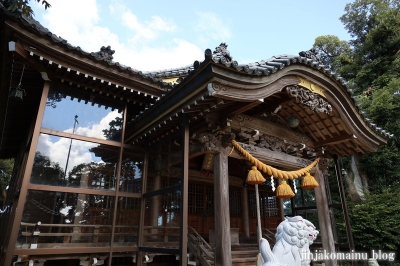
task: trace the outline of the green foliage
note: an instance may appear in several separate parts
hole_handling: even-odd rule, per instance
[[[104,135],[107,138],[105,139],[119,141],[121,138],[121,132],[123,121],[124,120],[120,117],[117,117],[109,123],[109,129],[106,129],[102,130]]]
[[[30,17],[34,15],[33,11],[31,8],[29,4],[31,0],[6,0],[2,1],[8,9],[8,10],[13,11],[20,10],[22,14],[28,17]],[[46,9],[51,7],[51,6],[48,1],[44,0],[34,0],[40,3],[40,1],[45,8]]]
[[[358,101],[368,118],[372,119],[373,123],[395,135],[388,142],[386,146],[379,148],[378,152],[365,154],[362,158],[361,163],[362,170],[367,174],[371,193],[381,193],[385,188],[399,184],[400,178],[400,114],[400,8],[400,0],[356,0],[352,3],[347,4],[345,9],[346,13],[340,18],[353,38],[350,42],[351,46],[334,36],[321,36],[316,39],[314,47],[318,52],[319,57],[335,71],[348,80],[351,88],[357,96]]]
[[[398,77],[399,73],[396,69],[395,65],[399,55],[400,47],[400,0],[357,0],[353,3],[347,4],[345,9],[346,13],[340,18],[351,35],[354,39],[350,42],[353,47],[353,53],[352,57],[354,64],[352,65],[353,69],[351,72],[354,75],[349,79],[356,84],[356,92],[361,93],[371,89],[375,91],[383,88],[389,84],[393,78]]]
[[[366,200],[363,204],[355,205],[350,216],[352,223],[352,229],[353,235],[356,245],[360,248],[369,250],[373,249],[388,250],[394,251],[400,254],[400,240],[399,236],[400,228],[400,199],[399,195],[400,191],[397,187],[397,189],[386,189],[380,194],[368,195]]]
[[[2,206],[6,198],[7,192],[7,187],[9,184],[11,180],[12,173],[14,165],[14,159],[1,159],[0,162],[0,207]]]
[[[324,36],[320,36],[316,38],[313,47],[317,53],[317,55],[320,59],[323,64],[330,67],[330,69],[340,74],[344,77],[346,77],[347,71],[341,71],[342,68],[350,64],[351,64],[351,53],[352,51],[349,43],[345,41],[341,40],[336,36],[332,35],[326,35]]]
[[[37,151],[35,155],[32,171],[32,175],[31,182],[38,184],[51,184],[53,185],[60,184],[64,178],[64,169],[60,167],[58,163],[52,162],[48,156],[44,155]]]

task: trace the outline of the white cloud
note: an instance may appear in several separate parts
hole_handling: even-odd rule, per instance
[[[70,139],[53,137],[49,135],[42,134],[39,139],[37,151],[38,150],[44,155],[48,156],[52,162],[57,162],[61,168],[65,169],[69,148],[71,144],[70,157],[69,155],[67,174],[75,166],[84,163],[89,163],[93,161],[92,154],[89,150],[99,145],[97,144],[76,140],[72,140],[72,144]],[[101,119],[99,123],[92,124],[84,127],[77,127],[76,134],[98,138],[105,139],[102,130],[108,128],[110,122],[120,115],[117,110],[114,110]],[[68,133],[72,133],[72,128],[63,131]]]
[[[95,138],[106,139],[104,135],[102,130],[104,129],[108,129],[109,127],[109,123],[117,117],[121,117],[121,113],[120,115],[117,110],[113,110],[115,111],[110,112],[104,117],[102,118],[98,124],[93,124],[88,126],[82,127],[77,127],[76,132],[76,134],[82,135]],[[66,132],[72,133],[72,128],[65,131]]]
[[[131,67],[138,70],[144,71],[159,70],[185,66],[191,64],[196,60],[201,60],[204,58],[203,51],[197,46],[184,39],[180,38],[175,35],[177,27],[173,20],[154,15],[146,19],[141,20],[126,6],[117,1],[113,1],[107,11],[115,17],[104,16],[100,17],[99,12],[99,1],[93,0],[70,0],[68,1],[54,1],[51,8],[43,13],[43,20],[39,21],[53,33],[60,36],[65,39],[74,46],[79,46],[84,50],[88,52],[95,52],[99,51],[101,46],[105,46],[110,45],[112,49],[116,51],[114,55],[114,61]],[[124,27],[128,29],[124,32],[125,39],[120,38],[117,34],[113,33]],[[106,22],[107,26],[101,26],[101,22],[107,18],[110,20],[110,23]],[[114,29],[110,28],[116,19],[121,25],[114,25]]]
[[[133,37],[129,40],[135,43],[139,41],[144,42],[150,41],[156,39],[160,32],[170,32],[174,31],[176,27],[172,21],[165,20],[158,16],[152,16],[150,21],[143,23],[139,23],[137,16],[133,14],[130,10],[122,12],[121,16],[122,24],[132,30]]]
[[[197,46],[183,39],[175,39],[165,46],[153,48],[154,47],[144,47],[140,50],[136,50],[128,46],[114,57],[115,61],[123,62],[130,66],[139,66],[138,69],[142,71],[160,70],[181,67],[192,64],[196,60],[204,60],[204,52]]]
[[[201,43],[209,44],[210,40],[219,42],[225,42],[232,36],[228,21],[224,21],[219,18],[215,13],[209,12],[197,12],[198,19],[195,25],[195,29],[199,34],[199,38]]]
[[[42,134],[39,139],[38,146],[37,150],[41,152],[44,155],[49,156],[50,160],[54,162],[58,163],[61,168],[65,169],[66,164],[68,156],[69,147],[71,143],[70,139],[62,138],[57,138],[57,141],[54,141],[54,137],[47,135]],[[97,145],[96,144],[75,140],[73,140],[69,158],[68,161],[68,168],[67,173],[75,166],[84,163],[90,163],[92,160],[91,154],[88,150],[91,148]]]

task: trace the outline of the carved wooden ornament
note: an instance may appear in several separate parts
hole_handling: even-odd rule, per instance
[[[332,111],[332,106],[325,100],[317,94],[316,94],[312,92],[307,89],[302,88],[297,85],[292,85],[294,86],[288,86],[284,89],[289,96],[293,98],[295,98],[296,102],[313,111],[316,112],[328,114]]]

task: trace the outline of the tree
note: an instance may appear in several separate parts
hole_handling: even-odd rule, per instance
[[[110,122],[109,125],[110,126],[109,129],[105,129],[101,131],[103,131],[103,134],[106,138],[108,140],[120,141],[121,139],[121,132],[123,120],[122,117],[115,117],[115,119]]]
[[[14,165],[14,159],[10,159],[6,160],[1,158],[0,163],[0,209],[4,203],[6,199],[7,193],[7,188],[11,180],[12,173]]]
[[[48,156],[44,155],[37,151],[35,154],[31,177],[31,182],[38,184],[55,185],[59,185],[63,182],[64,178],[64,169],[60,167],[58,163],[52,162]]]
[[[353,209],[350,217],[352,221],[352,230],[355,242],[358,248],[367,249],[384,250],[395,251],[398,255],[400,251],[400,238],[398,237],[400,229],[400,204],[399,189],[388,189],[379,194],[369,195],[363,204],[355,205]]]
[[[346,41],[340,40],[337,36],[331,35],[327,35],[323,36],[316,37],[313,47],[317,54],[322,64],[326,65],[332,70],[338,73],[343,77],[346,78],[348,72],[344,69],[347,65],[351,64],[351,56],[352,50],[350,44]]]
[[[30,0],[1,0],[2,3],[6,8],[7,6],[8,10],[13,11],[20,10],[24,16],[30,17],[34,15],[33,11],[30,6],[30,4],[29,6]],[[45,9],[50,8],[51,6],[48,1],[44,0],[34,0],[38,2],[38,3],[42,3],[43,6],[44,4]]]
[[[369,188],[372,193],[380,193],[386,188],[400,183],[400,120],[399,116],[400,106],[400,97],[399,93],[400,83],[400,0],[357,0],[353,3],[347,4],[345,9],[346,13],[340,18],[353,38],[347,45],[334,36],[321,36],[316,39],[314,47],[318,52],[319,57],[335,71],[344,77],[349,83],[350,88],[354,91],[358,102],[368,117],[378,126],[395,135],[388,142],[386,146],[380,147],[377,153],[369,153],[361,157],[360,167],[363,172],[368,174]]]

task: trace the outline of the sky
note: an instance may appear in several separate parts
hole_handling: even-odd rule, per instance
[[[345,5],[352,0],[257,0],[249,1],[237,0],[223,1],[141,0],[48,0],[52,6],[48,11],[40,4],[35,1],[30,2],[35,14],[34,18],[55,34],[67,40],[71,45],[78,46],[88,52],[98,52],[101,46],[110,46],[115,51],[114,61],[144,72],[182,67],[192,65],[194,60],[204,60],[204,52],[208,47],[212,50],[222,42],[226,43],[233,59],[241,63],[257,62],[280,54],[293,54],[310,49],[318,35],[335,35],[344,40],[350,40],[350,36],[339,19],[344,13]]]

